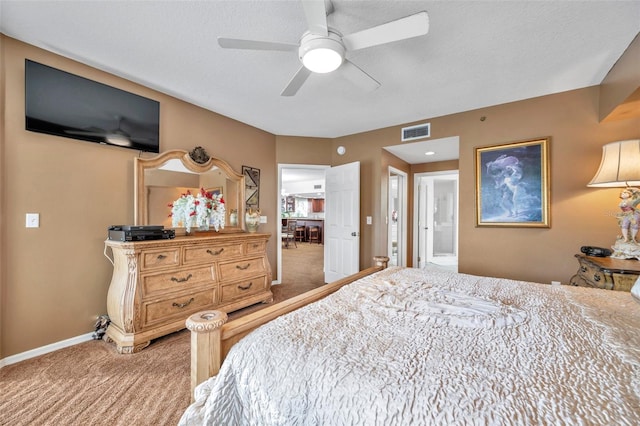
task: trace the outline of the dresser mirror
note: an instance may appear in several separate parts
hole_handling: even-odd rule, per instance
[[[152,158],[134,158],[134,216],[136,225],[162,225],[166,228],[173,228],[169,205],[188,190],[195,194],[200,188],[222,194],[225,201],[226,219],[225,227],[219,232],[242,232],[244,228],[244,175],[235,172],[225,161],[213,157],[209,158],[201,147],[197,147],[198,152],[181,150],[170,150]],[[229,215],[237,211],[237,224],[233,225]],[[181,229],[176,229],[176,235],[184,234]]]

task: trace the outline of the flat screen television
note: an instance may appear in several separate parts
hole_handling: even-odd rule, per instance
[[[123,147],[143,151],[159,153],[159,102],[26,59],[25,64],[25,102],[26,130],[80,140]]]

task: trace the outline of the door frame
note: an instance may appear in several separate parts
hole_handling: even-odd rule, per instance
[[[407,254],[408,250],[407,243],[407,225],[408,193],[407,186],[408,174],[405,172],[392,166],[388,166],[387,216],[387,251],[391,248],[391,198],[391,187],[390,182],[392,174],[400,176],[401,185],[398,189],[400,197],[399,227],[398,232],[399,238],[398,253],[397,257],[400,261],[397,266],[407,266]],[[386,254],[391,258],[390,253]]]
[[[271,284],[280,284],[282,281],[282,231],[281,222],[282,216],[280,211],[282,200],[282,169],[326,169],[332,167],[328,165],[295,164],[278,163],[278,180],[276,197],[278,200],[277,211],[276,226],[277,248],[277,257],[276,261],[277,265],[277,278]],[[326,181],[325,183],[325,190],[326,188]]]
[[[414,267],[420,267],[420,262],[417,260],[420,254],[419,249],[419,238],[420,226],[419,222],[420,216],[419,211],[420,187],[419,182],[421,178],[426,177],[447,176],[454,175],[458,175],[457,182],[458,180],[456,202],[456,224],[457,230],[456,234],[458,239],[456,246],[456,259],[459,258],[459,190],[459,170],[447,170],[445,171],[414,173],[414,192],[413,196],[414,202],[413,229],[413,263]],[[424,262],[428,261],[426,254]]]

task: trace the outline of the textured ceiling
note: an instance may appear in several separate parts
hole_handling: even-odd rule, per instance
[[[333,0],[334,12],[328,17],[329,25],[347,34],[425,10],[429,13],[430,29],[426,36],[357,51],[347,57],[383,85],[371,93],[357,88],[338,71],[324,75],[311,75],[295,97],[280,97],[280,93],[300,65],[296,52],[274,52],[221,49],[216,42],[218,36],[297,43],[307,26],[300,1],[4,1],[0,2],[0,28],[4,34],[126,78],[277,135],[337,137],[523,99],[599,84],[640,30],[640,1],[361,1]]]

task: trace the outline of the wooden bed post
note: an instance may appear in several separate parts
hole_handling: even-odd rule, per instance
[[[389,257],[387,256],[374,256],[374,263],[376,267],[382,267],[380,268],[385,269],[388,267]]]
[[[221,348],[219,344],[221,328],[228,319],[227,313],[221,311],[211,310],[209,311],[203,311],[193,315],[187,319],[186,324],[187,329],[191,331],[191,343],[190,347],[191,355],[191,402],[194,402],[194,390],[197,385],[203,382],[210,377],[218,374],[222,359]]]

